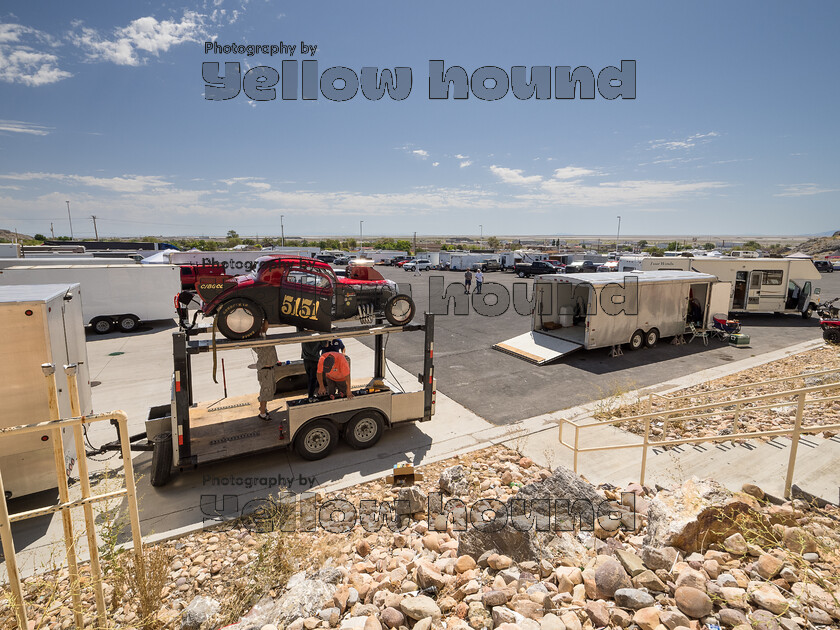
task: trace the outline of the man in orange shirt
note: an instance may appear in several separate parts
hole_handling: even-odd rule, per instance
[[[331,351],[325,353],[320,357],[317,369],[318,394],[322,396],[339,392],[344,394],[349,399],[353,398],[350,379],[350,367],[345,355],[340,352]]]

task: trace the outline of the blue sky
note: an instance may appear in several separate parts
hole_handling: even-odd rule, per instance
[[[836,79],[840,6],[836,2],[640,3],[616,2],[284,2],[213,0],[192,3],[108,2],[3,2],[0,19],[0,227],[28,233],[69,234],[66,201],[70,200],[75,236],[93,236],[92,214],[97,216],[100,235],[187,234],[279,234],[282,213],[287,234],[358,234],[361,220],[366,234],[470,234],[499,235],[612,234],[620,214],[623,234],[803,234],[839,229],[838,109],[840,84]],[[332,66],[412,69],[412,91],[405,100],[367,100],[360,92],[352,99],[250,101],[244,92],[226,102],[205,100],[202,62],[240,62],[243,71],[262,64],[280,70],[283,59],[302,60],[300,42],[315,46],[319,75]],[[587,66],[594,71],[636,60],[636,99],[517,100],[511,92],[497,101],[429,99],[429,59],[472,72],[480,67]],[[204,55],[204,41],[222,44],[294,44],[295,55]]]

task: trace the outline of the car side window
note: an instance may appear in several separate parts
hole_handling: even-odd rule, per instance
[[[329,278],[324,275],[307,270],[296,268],[291,268],[287,275],[287,282],[301,286],[301,287],[325,289],[331,287],[331,282]]]

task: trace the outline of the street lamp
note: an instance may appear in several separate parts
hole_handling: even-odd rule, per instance
[[[480,241],[483,241],[483,225],[480,224]]]
[[[67,206],[69,223],[70,227],[71,236],[71,240],[74,238],[72,224],[72,220],[70,212],[70,203],[68,199],[66,202]]]
[[[281,215],[281,247],[285,247],[284,226],[283,222],[284,216],[285,215]]]
[[[364,221],[365,220],[360,220],[360,240],[359,244],[360,254],[361,254],[363,247],[363,242],[362,244],[363,239],[362,234],[362,228]]]
[[[619,248],[619,242],[620,230],[621,218],[622,217],[618,216],[618,226],[617,230],[616,247],[616,254],[618,254]]]

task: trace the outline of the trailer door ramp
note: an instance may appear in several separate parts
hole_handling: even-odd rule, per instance
[[[567,340],[536,331],[531,331],[491,346],[495,349],[539,365],[543,365],[557,360],[583,347],[582,343]]]

